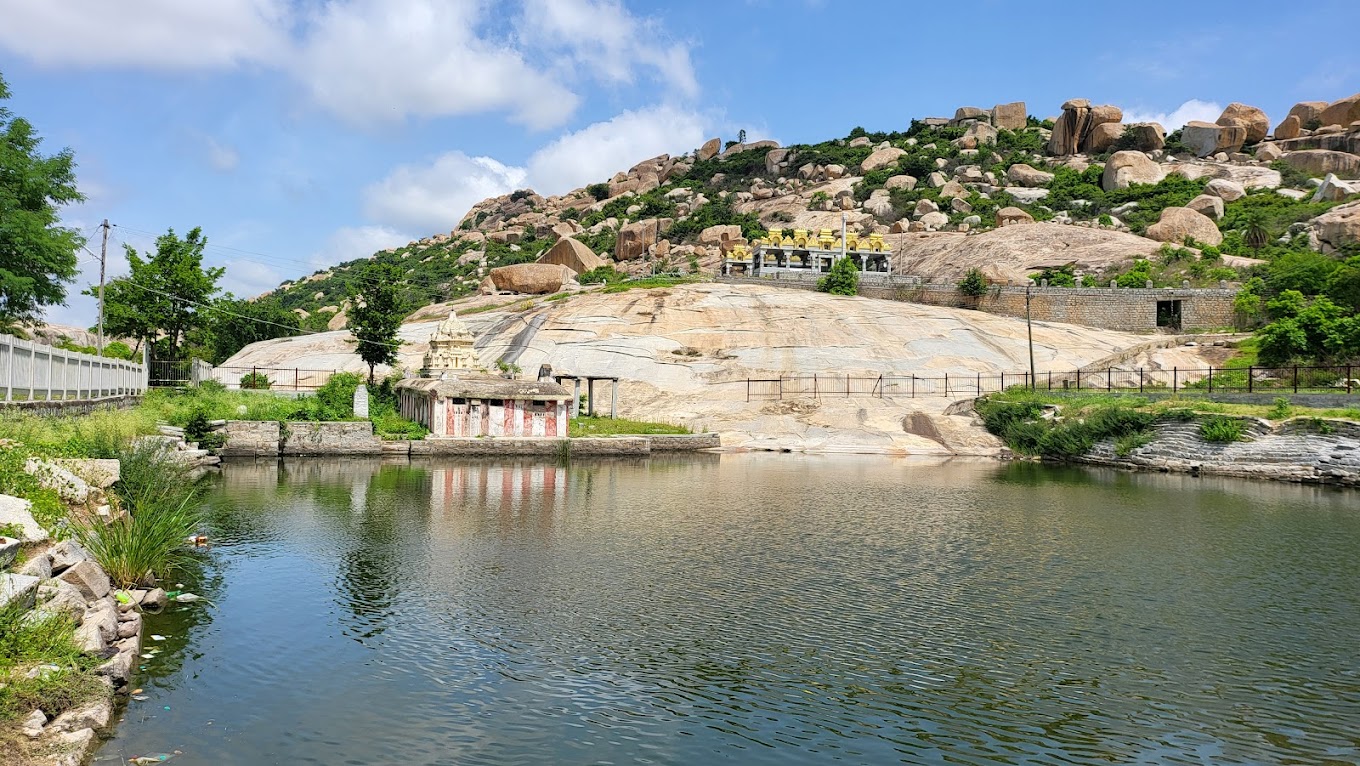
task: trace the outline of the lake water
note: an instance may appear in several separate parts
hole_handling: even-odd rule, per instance
[[[179,750],[174,764],[440,764],[1147,763],[1360,763],[1360,493],[1290,485],[972,461],[925,462],[860,456],[704,455],[684,458],[571,464],[338,461],[227,464],[210,497],[216,544],[185,584],[212,599],[148,621],[149,632],[166,636],[136,682],[150,699],[131,704],[100,761]]]

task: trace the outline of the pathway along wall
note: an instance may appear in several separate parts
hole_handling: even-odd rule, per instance
[[[1256,418],[1241,418],[1246,424],[1245,441],[1226,443],[1208,442],[1200,438],[1198,422],[1163,423],[1156,426],[1154,440],[1123,457],[1116,455],[1112,440],[1104,440],[1075,462],[1146,471],[1221,475],[1306,483],[1360,486],[1360,424],[1347,421],[1295,418],[1276,425]]]
[[[1030,289],[1031,315],[1034,320],[1067,323],[1127,332],[1149,332],[1175,328],[1159,325],[1159,303],[1165,315],[1179,309],[1180,328],[1189,331],[1233,327],[1235,320],[1233,304],[1237,291],[1228,288],[1073,288],[1036,286]],[[985,295],[976,298],[964,295],[952,284],[926,284],[914,277],[891,277],[867,274],[861,277],[859,295],[873,298],[977,310],[1008,316],[1023,318],[1026,312],[1026,286],[991,286]],[[781,273],[778,278],[722,277],[721,282],[814,290],[818,275]]]

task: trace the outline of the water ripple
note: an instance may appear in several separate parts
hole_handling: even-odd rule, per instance
[[[197,620],[167,616],[181,643],[174,658],[148,668],[152,700],[133,708],[103,758],[181,749],[180,763],[418,764],[796,762],[1010,764],[1360,762],[1360,518],[1349,495],[1294,487],[965,462],[924,465],[888,459],[736,456],[572,464],[496,463],[385,465],[376,460],[228,466],[213,502],[219,543],[206,567],[214,609]]]

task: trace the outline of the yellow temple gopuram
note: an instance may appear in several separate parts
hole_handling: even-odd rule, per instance
[[[783,271],[828,271],[836,260],[843,257],[851,259],[861,272],[890,273],[889,259],[891,252],[880,234],[875,233],[863,238],[854,233],[847,233],[843,239],[835,235],[831,229],[822,229],[813,237],[808,230],[796,229],[787,234],[781,228],[769,229],[767,236],[756,240],[751,247],[743,244],[734,245],[726,255],[722,265],[724,275],[741,274],[756,276]]]

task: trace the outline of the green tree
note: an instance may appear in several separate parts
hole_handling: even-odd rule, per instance
[[[1265,215],[1259,210],[1253,209],[1243,215],[1243,234],[1244,242],[1254,250],[1258,251],[1270,242],[1271,235],[1267,227]]]
[[[301,329],[298,315],[282,307],[274,297],[257,300],[236,299],[230,293],[214,303],[208,317],[206,344],[211,351],[213,364],[220,364],[246,346],[255,342],[300,334]]]
[[[858,294],[859,273],[854,263],[849,257],[837,259],[828,272],[817,284],[817,290],[831,294],[853,296]]]
[[[124,245],[131,274],[108,283],[105,292],[105,328],[110,335],[132,337],[148,343],[160,339],[158,356],[169,359],[180,359],[181,348],[191,332],[205,328],[208,305],[218,290],[217,283],[224,272],[223,268],[203,268],[203,251],[208,241],[197,226],[182,239],[171,229],[156,239],[156,251],[145,258],[129,245]],[[96,295],[98,289],[91,287],[84,294]]]
[[[977,298],[986,294],[988,287],[988,280],[980,270],[973,268],[968,271],[963,278],[957,285],[959,292],[970,297]]]
[[[376,263],[364,271],[364,279],[357,282],[351,296],[352,307],[349,311],[349,326],[356,343],[356,352],[369,367],[369,384],[375,384],[375,365],[390,364],[396,360],[396,351],[400,344],[397,335],[405,310],[399,299],[399,288],[404,276],[399,266],[388,263]]]
[[[84,200],[75,183],[73,154],[68,148],[50,156],[43,156],[38,150],[41,140],[29,122],[12,114],[2,103],[11,96],[4,80],[0,77],[0,331],[14,331],[20,323],[37,320],[40,307],[63,303],[67,285],[77,274],[76,252],[84,243],[78,232],[58,225],[58,206]]]

